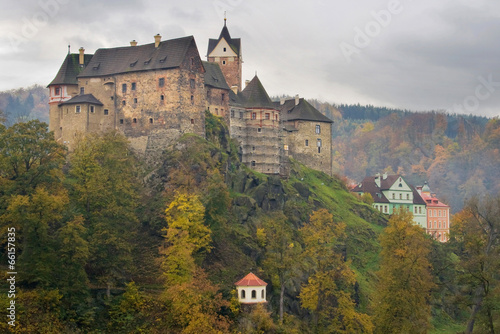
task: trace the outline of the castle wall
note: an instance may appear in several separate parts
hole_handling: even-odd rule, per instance
[[[332,128],[330,123],[297,120],[288,122],[289,124],[294,126],[298,131],[288,131],[286,135],[285,145],[288,145],[288,156],[299,161],[310,168],[318,170],[330,175],[332,174],[332,161],[331,144],[332,146],[331,131]],[[316,133],[316,128],[319,124],[320,134]],[[320,139],[320,149],[318,152],[318,143]]]
[[[280,169],[279,112],[273,109],[248,109],[232,108],[230,127],[231,137],[236,139],[240,145],[240,151],[242,162],[255,171],[267,174],[280,174]]]
[[[225,120],[228,125],[230,121],[229,119],[230,117],[229,100],[229,91],[225,89],[216,88],[209,86],[205,86],[206,92],[206,107],[213,115],[221,117]]]

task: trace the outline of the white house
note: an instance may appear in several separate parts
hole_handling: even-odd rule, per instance
[[[267,283],[262,280],[252,273],[250,273],[239,281],[235,283],[238,294],[238,298],[241,304],[245,304],[266,303],[266,289]]]

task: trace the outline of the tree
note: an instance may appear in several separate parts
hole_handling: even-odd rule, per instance
[[[382,247],[380,269],[378,273],[379,281],[374,303],[376,332],[381,333],[426,333],[430,326],[430,296],[431,290],[434,286],[430,263],[428,257],[430,250],[430,239],[427,238],[423,229],[414,224],[412,213],[402,209],[392,215],[386,227],[380,237],[380,242]]]
[[[132,257],[132,244],[131,240],[138,226],[138,221],[135,211],[137,206],[138,194],[136,171],[136,162],[126,138],[117,132],[110,132],[100,135],[91,135],[80,139],[70,159],[69,177],[70,181],[72,202],[76,207],[77,212],[85,218],[86,238],[89,242],[90,256],[87,265],[87,270],[89,277],[107,285],[109,297],[111,286],[126,278],[131,269]]]
[[[262,224],[263,228],[258,230],[266,249],[265,256],[263,263],[265,269],[271,276],[275,286],[280,287],[279,308],[279,314],[280,324],[283,324],[284,299],[286,284],[291,282],[299,273],[301,248],[300,243],[295,241],[293,230],[282,213],[277,213],[271,215],[264,220]]]
[[[476,197],[469,200],[462,211],[454,216],[451,232],[451,241],[455,246],[457,254],[460,258],[461,280],[465,286],[471,311],[465,333],[472,333],[475,327],[479,327],[489,333],[495,333],[500,327],[500,219],[500,195],[494,198],[488,196],[481,201]]]
[[[370,317],[356,311],[352,296],[357,276],[349,266],[350,262],[343,257],[341,247],[345,238],[345,223],[333,223],[333,216],[325,209],[320,209],[311,215],[310,222],[301,229],[305,246],[305,255],[313,268],[307,284],[303,286],[299,296],[302,306],[313,313],[317,333],[371,333],[373,329]]]
[[[224,333],[229,331],[229,320],[225,317],[218,314],[221,308],[229,306],[228,302],[223,300],[218,288],[209,281],[207,275],[199,266],[203,258],[204,253],[210,250],[211,236],[210,228],[204,225],[204,215],[205,209],[196,195],[190,195],[183,193],[178,193],[165,211],[168,227],[164,229],[166,246],[163,252],[164,256],[162,265],[165,278],[165,299],[169,304],[174,328],[178,327],[184,333]]]
[[[18,123],[8,128],[0,126],[0,179],[3,179],[0,194],[17,194],[24,195],[28,194],[41,185],[44,185],[46,189],[50,189],[54,186],[59,187],[62,176],[61,169],[65,159],[65,147],[55,141],[52,133],[48,131],[48,125],[37,120],[33,120],[26,123]]]

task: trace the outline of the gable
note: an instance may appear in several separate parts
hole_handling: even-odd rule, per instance
[[[212,57],[237,57],[237,55],[226,40],[226,39],[222,38],[217,44],[210,54],[207,56]]]
[[[390,186],[389,190],[394,191],[407,191],[409,192],[413,190],[411,188],[402,177],[398,177],[394,183]]]

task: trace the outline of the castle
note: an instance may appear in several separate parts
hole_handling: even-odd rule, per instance
[[[85,54],[85,50],[81,47],[78,54],[68,54],[54,79],[48,86],[50,93],[50,130],[54,132],[56,140],[65,144],[70,151],[74,148],[79,134],[118,130],[126,136],[135,150],[144,153],[162,150],[184,133],[193,133],[205,137],[205,110],[224,119],[229,126],[230,136],[238,141],[241,159],[244,164],[260,173],[287,175],[289,158],[293,158],[311,168],[332,174],[331,130],[333,122],[317,110],[304,99],[297,96],[292,99],[272,102],[257,75],[242,87],[242,64],[241,39],[231,37],[225,21],[218,39],[209,39],[206,62],[201,59],[193,36],[162,41],[159,34],[154,37],[154,43],[139,45],[134,39],[129,46],[97,50],[93,55]]]

